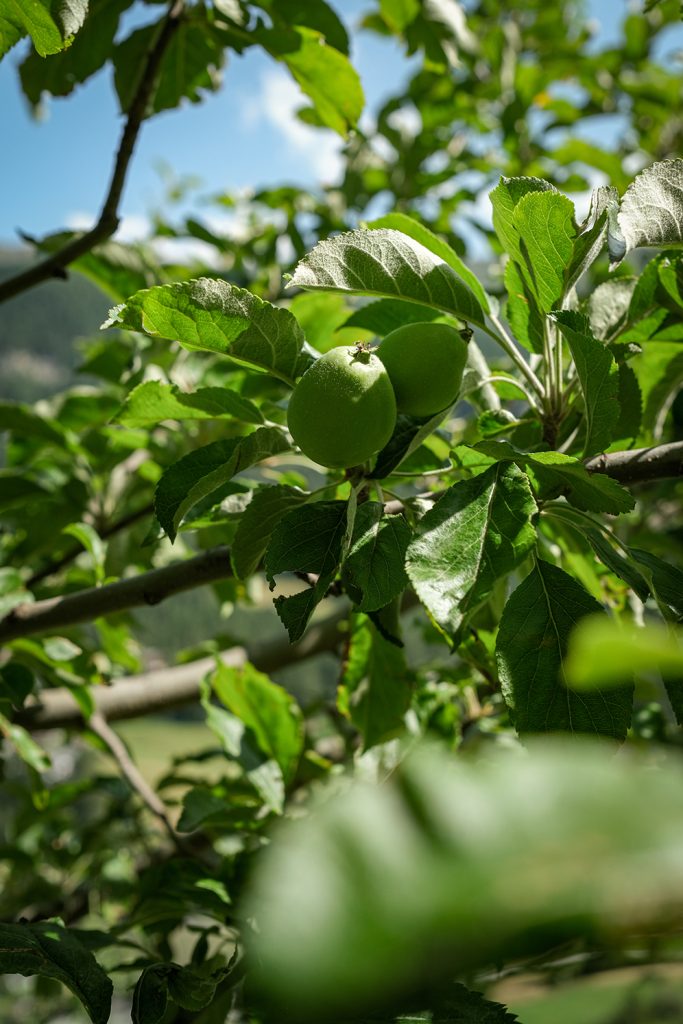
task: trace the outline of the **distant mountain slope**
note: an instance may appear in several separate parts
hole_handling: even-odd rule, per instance
[[[112,301],[89,281],[77,273],[71,273],[67,281],[53,280],[39,285],[3,304],[0,310],[0,397],[30,402],[52,394],[69,384],[74,378],[74,371],[81,360],[76,345],[77,339],[96,335]],[[8,278],[30,262],[22,249],[0,249],[0,279]]]

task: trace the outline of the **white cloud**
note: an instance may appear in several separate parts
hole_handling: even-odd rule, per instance
[[[130,214],[122,217],[115,236],[116,240],[125,243],[129,243],[141,241],[148,237],[150,230],[150,221],[147,216],[138,214]],[[81,210],[75,210],[66,217],[66,227],[71,230],[78,231],[86,231],[92,228],[96,221],[95,215]]]
[[[215,268],[219,267],[221,260],[220,253],[210,244],[200,239],[161,237],[154,240],[151,245],[157,258],[163,263],[196,263]],[[149,240],[152,229],[151,221],[147,216],[139,214],[130,214],[122,217],[117,231],[113,237],[116,241],[127,244]],[[96,218],[91,214],[81,211],[75,211],[66,217],[66,226],[72,230],[88,230],[94,225]],[[213,230],[218,231],[218,223],[206,224]],[[217,218],[206,218],[206,222],[221,219],[219,214]]]
[[[296,155],[307,169],[311,170],[322,183],[332,183],[339,179],[342,166],[341,152],[343,144],[342,140],[330,130],[314,128],[303,123],[296,117],[296,113],[304,104],[304,98],[299,88],[283,69],[276,67],[265,70],[261,77],[258,92],[241,108],[245,126],[256,129],[266,124],[282,136],[291,154]]]

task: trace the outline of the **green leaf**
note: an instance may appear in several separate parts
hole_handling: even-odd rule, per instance
[[[530,453],[524,460],[524,467],[536,490],[539,498],[544,500],[563,495],[572,505],[584,511],[603,512],[613,516],[630,511],[635,507],[635,498],[616,481],[602,473],[589,473],[580,460],[555,452]],[[486,450],[492,451],[490,443]]]
[[[321,242],[298,264],[289,285],[309,289],[325,289],[398,298],[419,302],[481,326],[485,323],[484,313],[477,298],[452,270],[450,266],[421,244],[399,231],[388,229],[350,231]]]
[[[328,44],[347,56],[349,52],[349,39],[345,26],[334,10],[323,0],[266,0],[266,5],[280,26],[301,25],[314,29],[324,36]]]
[[[683,243],[683,159],[671,159],[652,164],[639,173],[622,198],[617,218],[619,228],[609,236],[613,265],[618,264],[625,255],[634,249],[645,246],[661,248],[678,247]]]
[[[217,441],[190,452],[164,472],[156,488],[154,501],[156,518],[173,542],[183,517],[198,502],[240,472],[265,459],[290,450],[289,442],[279,428],[261,427],[248,436]]]
[[[0,702],[6,702],[16,709],[21,708],[27,696],[32,692],[34,685],[34,677],[32,672],[23,665],[15,661],[11,661],[0,668]]]
[[[263,754],[251,737],[244,722],[234,714],[214,704],[211,698],[212,692],[208,681],[204,680],[201,689],[201,703],[206,716],[206,724],[218,738],[226,752],[242,768],[247,779],[259,796],[265,807],[277,814],[282,814],[285,794],[282,772],[277,763]]]
[[[183,810],[177,826],[180,832],[191,832],[208,823],[221,826],[229,817],[230,809],[229,795],[226,790],[219,786],[213,787],[198,785],[191,788],[183,795]]]
[[[358,603],[359,611],[366,612],[378,610],[386,605],[403,591],[409,582],[404,567],[406,549],[411,536],[411,529],[402,515],[385,515],[382,503],[368,501],[358,507],[351,547],[344,564],[344,572],[350,584],[360,592],[362,598]]]
[[[195,1013],[207,1007],[214,999],[217,984],[226,973],[222,968],[209,977],[191,968],[172,963],[155,963],[146,967],[137,982],[134,993],[131,1019],[133,1024],[160,1024],[165,1014],[169,998],[178,1005]]]
[[[632,547],[629,552],[640,564],[646,567],[654,593],[658,601],[669,607],[679,620],[683,622],[683,571],[675,565],[658,557],[650,552]]]
[[[566,290],[565,275],[572,259],[576,235],[573,203],[566,197],[555,191],[532,191],[520,198],[515,207],[512,216],[513,229],[517,232],[519,248],[524,258],[523,272],[537,298],[542,312],[548,312],[561,303]]]
[[[466,620],[490,595],[496,582],[520,564],[533,548],[537,537],[531,521],[537,510],[526,476],[514,463],[500,462],[475,478],[454,484],[420,520],[415,537],[408,547],[406,561],[407,572],[418,596],[438,625],[456,639]]]
[[[145,244],[130,245],[109,240],[80,257],[72,264],[73,268],[91,280],[108,295],[116,301],[125,301],[136,292],[154,285],[163,283],[166,279],[166,274],[158,262],[152,250]]]
[[[636,280],[632,278],[615,278],[603,282],[594,289],[588,299],[588,315],[591,329],[595,337],[604,342],[628,320],[629,314],[629,309],[636,284]]]
[[[544,321],[534,297],[517,263],[510,259],[505,266],[504,278],[508,297],[506,309],[508,321],[516,339],[529,350],[538,354],[543,353],[544,335]]]
[[[129,393],[116,417],[116,421],[128,427],[140,427],[156,425],[165,420],[220,419],[233,419],[256,425],[263,423],[263,417],[254,403],[226,387],[206,387],[191,393],[184,393],[176,386],[151,380],[141,383]]]
[[[29,501],[45,499],[49,494],[39,483],[25,475],[25,471],[7,469],[7,470],[0,469],[0,512],[17,505],[21,505]]]
[[[185,98],[196,104],[201,101],[205,92],[215,92],[222,82],[221,72],[224,62],[224,46],[205,9],[197,5],[188,9],[178,23],[163,55],[149,110],[150,114],[178,107]],[[138,29],[116,46],[114,53],[115,85],[122,114],[128,112],[139,87],[141,74],[145,71],[147,58],[160,32],[162,23],[158,22]]]
[[[646,579],[639,570],[631,554],[625,555],[614,547],[599,529],[586,528],[585,523],[578,527],[591,545],[597,556],[607,568],[625,582],[644,603],[650,595],[650,587]]]
[[[344,328],[355,328],[369,331],[381,337],[407,323],[419,323],[436,319],[439,315],[438,311],[419,304],[399,299],[379,299],[366,304],[349,316],[344,323]]]
[[[631,365],[636,375],[642,395],[643,410],[642,417],[642,429],[646,438],[652,439],[661,432],[665,416],[668,412],[672,395],[679,389],[683,380],[683,344],[667,341],[648,341],[643,346],[643,351],[632,360]]]
[[[211,683],[217,696],[230,712],[237,716],[252,733],[261,751],[280,766],[285,783],[289,783],[294,776],[303,747],[303,722],[299,707],[287,691],[249,664],[238,669],[220,663],[211,678]]]
[[[396,1024],[443,1024],[514,1024],[519,1020],[517,1016],[509,1011],[502,1004],[488,1000],[481,993],[471,991],[461,984],[455,982],[447,991],[445,997],[440,998],[433,1010],[424,1015],[397,1018]]]
[[[62,446],[66,443],[65,435],[58,422],[40,415],[30,406],[16,402],[0,400],[0,433],[7,431],[15,434],[19,437],[35,437]]]
[[[22,575],[18,570],[10,567],[2,567],[0,571],[0,620],[6,616],[11,610],[21,604],[35,600],[33,594],[25,587]]]
[[[215,995],[216,987],[224,972],[221,970],[209,978],[190,968],[173,965],[175,969],[169,975],[168,979],[169,995],[173,1001],[183,1008],[196,1013],[205,1008],[211,1003]]]
[[[651,314],[659,303],[660,291],[659,266],[664,257],[660,254],[652,258],[645,266],[635,282],[627,316],[627,323],[635,323]]]
[[[131,5],[131,0],[90,0],[87,16],[82,27],[69,47],[46,58],[32,51],[20,66],[20,76],[24,94],[35,108],[39,104],[43,93],[48,93],[53,96],[65,96],[70,94],[78,84],[83,83],[103,66],[109,57],[117,30],[121,13]]]
[[[443,410],[427,420],[402,414],[397,415],[394,431],[385,448],[378,453],[374,467],[369,475],[372,479],[382,479],[387,477],[405,461],[412,453],[416,451],[427,437],[431,435],[447,414],[448,410]]]
[[[578,233],[573,242],[571,257],[565,269],[564,293],[568,294],[599,255],[603,247],[607,231],[608,211],[616,209],[618,202],[618,191],[612,186],[600,186],[592,191],[589,214],[585,222],[581,225]]]
[[[322,600],[340,565],[343,551],[343,543],[347,528],[347,501],[329,501],[307,504],[286,514],[272,534],[265,556],[265,572],[273,590],[275,583],[275,576],[284,572],[312,573],[318,577],[315,583],[302,592],[289,597],[278,596],[274,602],[278,615],[287,629],[291,643],[300,639],[317,604]]]
[[[338,704],[341,711],[349,717],[363,737],[363,748],[366,750],[395,736],[404,729],[404,716],[410,704],[412,689],[403,650],[385,638],[371,621],[362,615],[353,615],[350,639],[338,696]]]
[[[2,0],[0,7],[0,57],[4,55],[16,42],[26,34],[30,35],[36,50],[41,57],[56,53],[68,46],[73,36],[82,24],[87,12],[88,0],[63,0],[52,13],[56,5],[47,0]]]
[[[366,227],[373,230],[380,229],[395,229],[417,242],[432,252],[451,268],[462,281],[470,288],[484,311],[489,312],[490,304],[486,292],[474,273],[470,270],[450,246],[422,223],[409,215],[398,212],[392,212],[368,223]]]
[[[407,26],[416,18],[420,11],[420,5],[419,0],[380,0],[380,8],[382,16],[393,31],[398,34],[402,33]]]
[[[293,385],[304,337],[297,321],[288,310],[273,305],[244,290],[217,279],[200,278],[189,282],[159,286],[139,292],[122,305],[111,310],[103,329],[112,326],[176,340],[187,350],[202,350],[222,354],[267,371]]]
[[[582,620],[571,635],[564,669],[567,685],[581,691],[622,685],[624,680],[636,675],[659,673],[683,678],[683,630],[675,630],[654,622],[642,627],[601,616]]]
[[[231,547],[231,556],[233,569],[237,578],[246,579],[257,570],[268,546],[272,533],[286,513],[307,501],[309,497],[307,493],[296,488],[282,485],[275,485],[258,490],[241,516]]]
[[[0,924],[0,972],[27,976],[38,975],[56,980],[67,986],[81,1002],[93,1024],[107,1024],[111,1010],[112,983],[89,950],[84,947],[72,932],[55,922],[48,921],[32,924]]]
[[[643,410],[642,405],[642,395],[636,374],[630,365],[624,362],[618,362],[618,394],[620,410],[619,418],[613,432],[613,443],[619,442],[619,447],[630,447],[635,443],[639,435],[642,421]]]
[[[76,539],[91,556],[94,572],[99,583],[103,583],[105,576],[105,568],[106,548],[100,536],[92,525],[81,522],[68,524],[61,532]]]
[[[477,758],[455,757],[447,750],[420,750],[376,783],[359,779],[301,819],[284,824],[277,839],[258,857],[243,913],[260,924],[249,942],[254,981],[274,1008],[286,1006],[293,1019],[315,1021],[347,1018],[364,1021],[387,1006],[451,981],[454,968],[470,977],[490,970],[491,963],[520,960],[544,950],[599,934],[659,934],[681,887],[680,865],[674,853],[683,843],[682,817],[671,809],[681,807],[680,764],[663,759],[655,772],[646,757],[614,758],[611,745],[557,740],[532,744],[524,757],[516,750]],[[453,1023],[471,1019],[453,1014]]]
[[[604,611],[573,577],[544,561],[538,560],[534,569],[511,595],[504,609],[498,632],[496,653],[503,696],[511,710],[516,729],[521,733],[558,731],[604,735],[623,741],[630,723],[633,687],[625,678],[619,688],[604,694],[599,691],[578,695],[567,688],[563,664],[571,631],[582,618]]]
[[[312,100],[315,112],[321,123],[344,137],[357,123],[364,107],[364,96],[359,76],[353,66],[345,55],[327,44],[323,35],[314,29],[300,25],[289,27],[280,25],[272,30],[262,30],[257,36],[262,45],[274,57],[284,63],[303,92]]]
[[[584,458],[604,451],[609,447],[620,416],[618,371],[612,353],[599,341],[593,337],[588,320],[582,315],[572,311],[558,311],[552,315],[569,347],[574,361],[584,397],[586,422],[586,434],[584,444]]]
[[[29,733],[22,727],[8,720],[4,714],[0,713],[0,732],[12,745],[21,759],[38,773],[46,772],[51,766],[51,759],[45,750],[33,740]]]
[[[552,185],[541,179],[530,177],[518,177],[508,178],[503,176],[490,194],[492,208],[494,229],[503,248],[520,266],[524,268],[524,257],[520,246],[519,233],[514,221],[514,212],[519,202],[528,194],[549,192],[560,195]]]
[[[171,965],[161,964],[151,964],[143,970],[136,984],[133,995],[131,1014],[132,1024],[159,1024],[165,1014],[168,1002],[168,993],[167,976]]]
[[[658,263],[658,273],[659,279],[664,289],[667,294],[679,308],[683,309],[683,257],[677,256],[673,258],[663,257]]]

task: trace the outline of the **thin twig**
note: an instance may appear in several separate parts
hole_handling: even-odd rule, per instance
[[[144,778],[130,756],[126,747],[119,735],[113,730],[102,713],[96,710],[91,715],[88,721],[88,728],[101,739],[116,761],[123,775],[133,790],[137,792],[147,806],[160,820],[174,841],[183,845],[183,841],[176,831],[165,805]]]
[[[130,106],[119,144],[111,179],[98,220],[92,229],[73,239],[56,252],[22,272],[0,283],[0,303],[7,300],[51,277],[65,277],[64,269],[76,260],[113,235],[119,226],[119,206],[129,166],[141,125],[147,114],[149,103],[157,83],[158,75],[163,57],[179,23],[184,8],[184,0],[174,0],[162,25],[142,71],[136,92]]]
[[[514,341],[508,334],[500,319],[491,312],[488,317],[497,329],[496,331],[484,326],[486,332],[511,358],[533,389],[542,400],[546,397],[544,385],[523,357]]]
[[[17,638],[86,622],[130,608],[148,605],[156,605],[171,595],[209,583],[228,578],[232,573],[228,547],[216,547],[193,558],[102,586],[89,588],[65,595],[16,606],[0,623],[0,643],[5,643]]]

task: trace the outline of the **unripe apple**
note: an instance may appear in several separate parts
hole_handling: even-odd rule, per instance
[[[422,322],[403,325],[384,337],[376,352],[386,367],[394,390],[398,411],[416,417],[428,417],[452,405],[458,396],[467,357],[467,343],[455,328],[443,323]]]
[[[316,463],[331,468],[346,468],[362,464],[386,445],[393,432],[396,419],[396,403],[388,372],[380,359],[360,345],[334,348],[323,355],[306,371],[291,395],[287,419],[292,436],[303,452]]]

